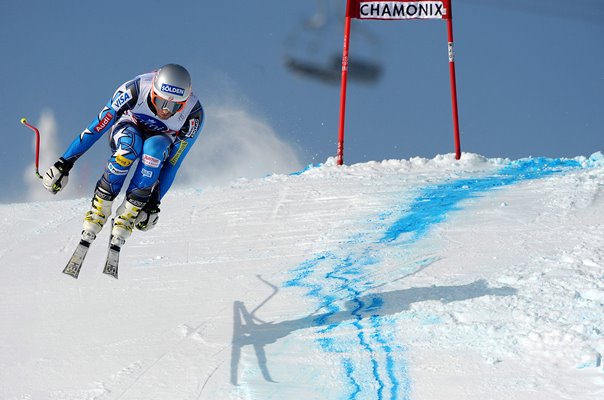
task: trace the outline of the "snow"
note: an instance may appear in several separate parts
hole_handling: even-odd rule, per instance
[[[119,280],[101,274],[108,232],[102,232],[90,250],[78,281],[60,273],[78,240],[88,198],[0,205],[0,321],[0,400],[257,399],[344,399],[589,400],[604,398],[604,188],[604,157],[598,152],[588,158],[507,160],[464,154],[459,162],[450,154],[429,159],[389,160],[337,167],[333,159],[291,175],[275,175],[206,188],[193,187],[174,189],[164,200],[158,228],[148,232],[136,232],[122,250]]]

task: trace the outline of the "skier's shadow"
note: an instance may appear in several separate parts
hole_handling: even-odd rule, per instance
[[[255,314],[264,305],[278,292],[278,288],[258,276],[257,277],[273,289],[273,293],[252,311],[248,311],[243,302],[235,301],[233,305],[234,318],[231,363],[231,384],[238,385],[238,369],[242,348],[247,345],[253,346],[255,351],[259,367],[265,380],[271,382],[275,382],[271,377],[268,369],[265,346],[287,336],[297,330],[337,324],[348,321],[355,321],[365,317],[392,315],[409,309],[411,304],[424,301],[435,300],[444,303],[467,300],[484,296],[509,296],[517,294],[517,289],[510,287],[490,288],[485,280],[479,280],[462,286],[435,286],[405,289],[362,296],[346,302],[343,310],[336,313],[314,313],[302,318],[274,323],[261,321]]]

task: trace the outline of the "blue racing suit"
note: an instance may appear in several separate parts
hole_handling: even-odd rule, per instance
[[[63,155],[63,159],[72,164],[89,149],[100,137],[109,132],[108,136],[112,154],[102,176],[96,186],[95,194],[105,200],[114,200],[119,193],[132,166],[138,160],[137,166],[126,192],[127,200],[141,207],[151,200],[158,202],[167,193],[182,162],[198,137],[204,121],[204,111],[196,96],[192,93],[184,107],[169,118],[164,120],[157,117],[155,107],[151,101],[150,94],[154,72],[138,76],[120,86],[106,105],[91,123],[70,145]]]

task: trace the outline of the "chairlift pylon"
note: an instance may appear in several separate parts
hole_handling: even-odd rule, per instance
[[[339,43],[343,22],[331,17],[327,5],[328,0],[317,0],[318,10],[312,17],[303,21],[300,27],[293,32],[286,41],[286,53],[284,60],[286,68],[292,72],[303,77],[314,79],[327,84],[340,85],[342,59],[341,50],[330,45],[330,38],[334,38],[333,43]],[[377,53],[379,45],[376,37],[366,30],[356,29],[355,33],[360,34],[365,40],[365,53],[370,53],[362,57],[357,53],[349,55],[348,66],[348,77],[350,81],[366,84],[375,84],[381,76],[383,68],[378,60]]]

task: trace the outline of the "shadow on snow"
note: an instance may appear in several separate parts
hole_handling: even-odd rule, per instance
[[[234,302],[233,309],[234,314],[231,365],[231,384],[238,385],[238,369],[242,348],[249,345],[254,347],[259,367],[265,380],[271,382],[275,382],[269,372],[265,346],[274,343],[296,331],[304,329],[320,327],[334,327],[342,323],[358,321],[367,318],[383,317],[396,314],[410,309],[411,304],[426,301],[439,301],[443,304],[487,296],[512,296],[518,292],[515,288],[509,287],[491,288],[485,280],[479,280],[465,285],[455,286],[435,286],[405,289],[366,295],[345,302],[344,310],[334,313],[314,313],[302,318],[279,322],[265,322],[255,316],[256,312],[269,301],[278,291],[277,287],[259,277],[264,282],[273,288],[273,293],[252,311],[248,311],[243,302],[239,301]]]

